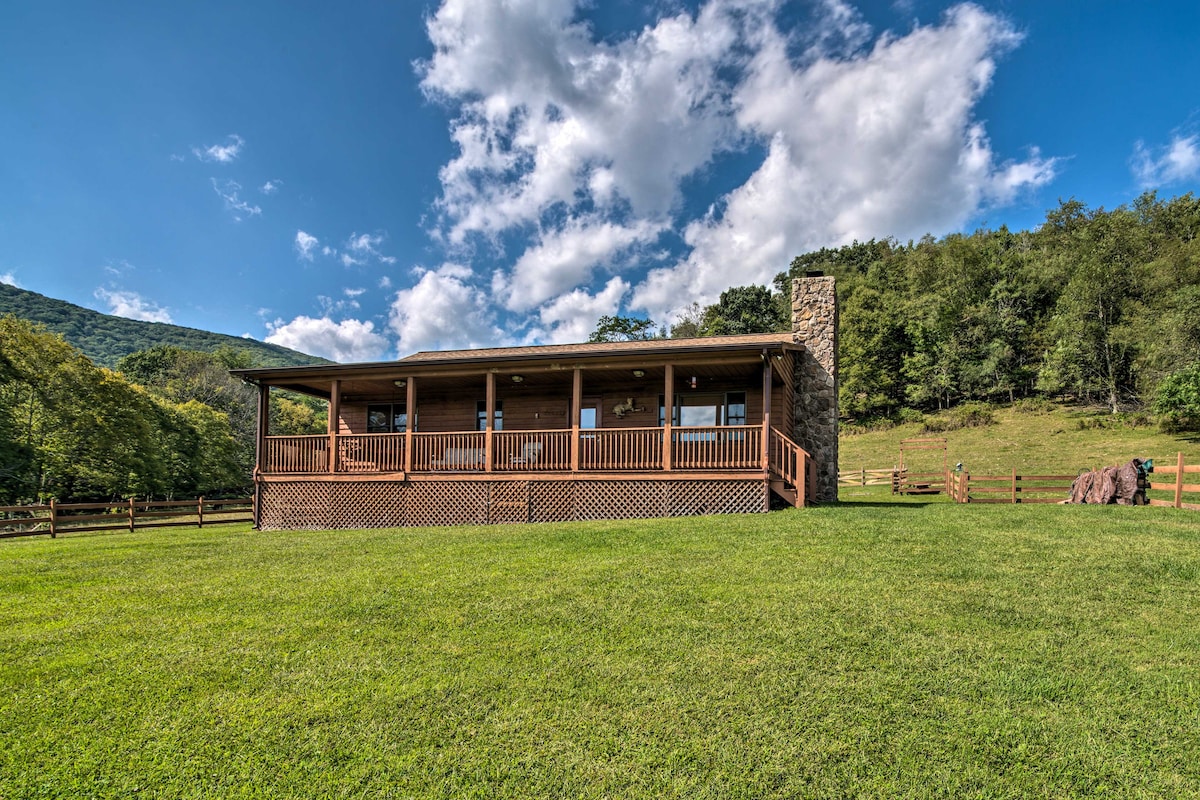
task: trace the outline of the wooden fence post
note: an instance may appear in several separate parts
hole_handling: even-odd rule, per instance
[[[132,534],[135,529],[135,502],[133,497],[128,498],[128,524],[129,530]]]
[[[197,513],[198,521],[197,522],[198,528],[203,528],[204,499],[202,495],[198,498]]]
[[[50,534],[52,539],[56,538],[56,500],[51,497],[50,504],[50,515],[49,519],[50,523]]]
[[[1011,504],[1017,504],[1017,475],[1015,467],[1013,467],[1011,472],[1012,476],[1011,481]]]
[[[1184,481],[1184,469],[1185,465],[1183,452],[1179,452],[1177,458],[1176,483],[1174,497],[1174,506],[1177,510],[1182,507],[1182,493]]]

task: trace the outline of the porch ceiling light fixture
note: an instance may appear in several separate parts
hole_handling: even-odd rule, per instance
[[[512,383],[522,383],[524,380],[524,376],[517,374],[511,376]]]
[[[696,376],[692,376],[690,379],[690,388],[696,389],[698,384],[698,380]]]
[[[646,374],[644,370],[640,369],[635,369],[631,372],[635,378],[643,378]]]
[[[404,388],[406,385],[406,379],[398,379],[393,381],[394,386],[398,388]]]

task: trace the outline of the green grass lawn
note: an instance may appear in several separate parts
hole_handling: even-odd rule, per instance
[[[1200,514],[1153,508],[908,504],[849,504],[760,515],[629,522],[343,532],[256,533],[237,526],[0,541],[0,797],[929,797],[1200,797]]]

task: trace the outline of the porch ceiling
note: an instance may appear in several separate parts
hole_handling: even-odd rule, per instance
[[[583,372],[583,387],[585,393],[613,390],[635,389],[642,393],[661,392],[665,379],[665,365],[640,367],[585,368]],[[706,384],[744,383],[756,385],[761,376],[761,359],[756,358],[737,363],[707,364],[703,363],[683,364],[675,366],[676,391],[689,391],[692,376],[697,378],[697,389],[702,390]],[[534,369],[516,368],[496,371],[496,383],[499,394],[538,393],[570,394],[573,376],[572,369]],[[340,392],[346,400],[363,399],[402,401],[406,398],[406,386],[395,386],[395,381],[408,379],[399,368],[391,377],[354,377],[341,379]],[[482,394],[486,385],[486,372],[470,374],[416,376],[418,392]],[[311,378],[306,380],[272,385],[327,399],[332,389],[332,379]],[[521,376],[519,382],[513,381],[513,375]]]
[[[394,383],[414,379],[419,391],[482,392],[488,372],[495,374],[498,387],[518,387],[556,391],[571,384],[574,368],[582,369],[585,390],[638,385],[662,387],[668,363],[673,366],[681,391],[693,375],[701,382],[749,380],[760,374],[763,354],[803,349],[786,341],[746,336],[735,342],[720,342],[718,338],[692,341],[691,347],[681,347],[676,340],[665,346],[581,353],[556,352],[551,348],[515,353],[513,358],[454,358],[445,360],[415,358],[389,362],[309,367],[236,370],[232,373],[253,382],[328,399],[334,379],[341,382],[341,394],[354,397],[389,397],[404,398],[405,388]],[[515,374],[522,378],[519,382],[512,381]]]

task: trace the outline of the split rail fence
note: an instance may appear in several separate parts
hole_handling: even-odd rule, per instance
[[[1163,506],[1200,511],[1200,496],[1200,483],[1185,483],[1185,475],[1200,475],[1200,464],[1185,464],[1183,453],[1179,452],[1175,465],[1168,465],[1155,462],[1154,471],[1150,474],[1152,478],[1162,475],[1174,475],[1172,482],[1151,480],[1148,487],[1150,491],[1161,491],[1170,493],[1171,499],[1162,499],[1156,496],[1149,496],[1149,506]],[[1190,502],[1183,502],[1185,494],[1193,496],[1187,498]]]
[[[125,502],[59,503],[52,501],[44,505],[0,506],[0,538],[46,535],[56,539],[59,534],[119,530],[134,531],[138,529],[164,527],[253,522],[253,502],[252,498],[210,499],[201,497],[193,500],[151,501],[129,499]]]
[[[947,493],[955,503],[1060,503],[1069,495],[1072,484],[1077,475],[1021,475],[1014,469],[1007,475],[974,475],[967,472],[948,471],[946,479]],[[1200,475],[1200,464],[1185,464],[1183,453],[1179,453],[1173,466],[1156,461],[1146,486],[1148,505],[1200,511],[1200,483],[1185,483],[1187,474]],[[1170,476],[1170,480],[1153,480],[1160,475]]]
[[[978,475],[963,471],[947,470],[944,474],[916,473],[901,468],[881,469],[864,469],[838,471],[838,483],[843,486],[864,486],[891,485],[893,493],[925,493],[940,486],[943,479],[947,495],[955,503],[996,503],[1013,504],[1058,503],[1068,498],[1076,475],[1041,475],[1023,474],[1012,468],[1008,474]],[[1172,464],[1157,460],[1146,485],[1148,505],[1200,511],[1200,464],[1186,464],[1183,453],[1179,453]]]
[[[894,468],[884,469],[868,469],[864,467],[858,470],[845,470],[838,473],[838,485],[861,486],[894,485],[898,470]]]
[[[948,471],[946,478],[947,493],[955,503],[1000,503],[1011,504],[1060,503],[1069,496],[1075,475],[1022,475],[1014,469],[1007,475],[973,475],[967,472]]]

